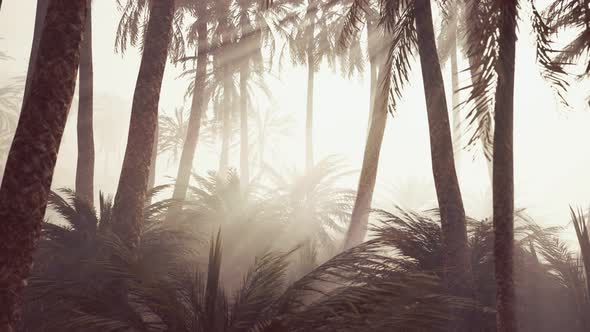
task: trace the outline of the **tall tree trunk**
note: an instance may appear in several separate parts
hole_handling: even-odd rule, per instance
[[[44,23],[42,36],[38,45],[38,57],[31,72],[30,83],[30,93],[24,101],[14,139],[8,157],[0,192],[0,332],[14,331],[19,315],[19,304],[24,286],[32,265],[32,254],[39,237],[60,143],[75,89],[80,52],[80,45],[85,24],[88,4],[87,0],[52,0],[47,10],[47,18]]]
[[[379,70],[379,74],[378,83],[383,85],[378,88],[378,93],[375,99],[374,112],[371,120],[371,124],[364,152],[362,168],[360,176],[355,204],[352,213],[350,225],[347,234],[345,242],[345,250],[359,244],[363,241],[367,231],[368,219],[371,207],[372,198],[376,181],[380,152],[387,119],[387,106],[389,87],[389,81],[383,79],[386,77],[387,71],[392,69],[382,65]]]
[[[173,199],[178,200],[185,200],[187,189],[189,184],[192,167],[200,132],[202,114],[204,113],[206,105],[205,94],[204,92],[206,83],[207,55],[207,27],[206,22],[198,22],[197,30],[198,38],[198,44],[196,70],[194,82],[193,96],[187,130],[187,135],[184,144],[182,152],[173,195]]]
[[[377,37],[375,32],[376,28],[372,21],[368,18],[367,25],[367,29],[368,51],[369,55],[370,75],[370,87],[369,110],[368,125],[367,130],[368,130],[367,134],[369,134],[374,110],[374,105],[376,96],[376,92],[378,83],[377,78],[378,73],[377,54],[377,47],[375,39]]]
[[[464,207],[455,168],[451,133],[443,80],[435,40],[432,18],[431,5],[429,0],[416,0],[415,9],[418,47],[422,72],[430,136],[431,154],[433,174],[440,212],[442,233],[444,248],[444,272],[447,285],[451,291],[458,295],[467,295],[471,290],[470,263],[467,242],[467,234]]]
[[[496,305],[497,319],[497,332],[516,332],[515,299],[513,260],[514,242],[514,182],[513,159],[513,111],[516,29],[517,2],[513,0],[501,1],[501,21],[499,41],[499,61],[497,65],[498,79],[495,98],[496,102],[494,110],[495,120],[493,154],[493,207],[495,272],[497,287]]]
[[[75,186],[76,194],[85,199],[92,204],[94,204],[94,170],[95,154],[93,134],[93,68],[92,45],[92,29],[91,6],[88,9],[87,20],[80,52],[79,87],[79,103],[77,124],[78,153]]]
[[[232,75],[229,69],[225,69],[226,71],[223,84],[224,86],[224,95],[222,115],[222,141],[219,171],[220,176],[225,179],[229,166],[229,148],[231,136],[231,119],[232,97]],[[226,68],[230,66],[226,64]]]
[[[306,172],[312,168],[314,163],[313,158],[313,115],[314,87],[315,67],[314,46],[313,48],[315,24],[313,22],[310,27],[310,38],[307,51],[308,79],[307,84],[307,97],[306,120],[305,142],[306,156],[305,162]]]
[[[453,48],[451,52],[450,63],[451,61],[451,77],[452,99],[451,103],[452,123],[452,134],[454,150],[455,164],[456,168],[460,169],[460,158],[462,149],[461,142],[461,130],[460,125],[461,121],[459,103],[459,80],[458,59],[457,54],[458,50],[456,37],[455,39]]]
[[[171,39],[174,10],[174,0],[159,0],[151,5],[142,58],[135,90],[131,114],[129,133],[126,150],[118,187],[113,206],[113,229],[132,249],[136,248],[139,238],[139,233],[143,220],[143,211],[148,180],[156,127],[158,119],[158,107],[162,82],[168,54],[168,47]]]
[[[248,111],[247,107],[248,103],[248,98],[247,83],[249,76],[248,61],[245,59],[240,68],[240,180],[243,185],[242,189],[246,188],[249,181],[249,173],[248,130]]]
[[[47,13],[49,2],[51,0],[37,0],[36,12],[35,21],[32,44],[27,72],[27,76],[24,89],[23,100],[26,100],[30,92],[30,88],[31,82],[34,72],[39,47],[39,43],[42,35],[44,24],[45,18]]]

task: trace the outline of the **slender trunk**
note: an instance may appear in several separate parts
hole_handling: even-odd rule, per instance
[[[499,61],[497,66],[498,80],[495,98],[496,102],[494,110],[495,120],[493,154],[493,210],[494,232],[494,256],[495,260],[496,292],[497,332],[512,332],[517,330],[516,325],[514,277],[513,261],[514,243],[514,181],[513,158],[513,111],[516,29],[516,16],[517,6],[516,1],[504,1],[500,7],[502,11],[499,44]]]
[[[367,33],[368,47],[370,70],[370,87],[369,110],[368,124],[367,131],[367,135],[369,134],[374,110],[374,106],[376,95],[376,91],[378,83],[377,80],[378,70],[376,50],[377,45],[375,40],[376,36],[375,30],[376,28],[372,22],[369,19],[367,22]]]
[[[313,158],[313,100],[314,90],[315,62],[313,50],[314,35],[315,25],[312,23],[309,29],[311,30],[309,43],[307,51],[308,78],[307,87],[307,98],[305,142],[306,154],[305,164],[306,168],[306,172],[312,168],[314,163]]]
[[[228,68],[223,82],[224,88],[224,100],[223,102],[224,104],[222,112],[222,141],[220,162],[219,169],[219,174],[223,179],[227,174],[228,170],[229,158],[229,147],[231,135],[231,125],[232,87],[232,79],[231,73]]]
[[[14,331],[20,313],[19,306],[23,290],[32,265],[32,254],[39,237],[60,143],[75,89],[80,54],[80,45],[85,24],[88,5],[87,0],[52,0],[47,9],[47,18],[44,22],[43,33],[38,45],[38,59],[30,72],[30,93],[24,101],[19,121],[6,164],[5,173],[0,190],[0,331]]]
[[[386,71],[391,69],[381,65],[379,75],[378,82],[385,86],[378,87],[379,91],[375,99],[374,112],[371,123],[367,141],[365,147],[362,168],[359,180],[357,194],[345,243],[345,250],[359,244],[363,241],[367,231],[368,219],[371,207],[372,198],[376,181],[380,153],[387,117],[387,105],[389,86],[389,81],[385,80]]]
[[[427,110],[430,138],[432,166],[441,219],[442,236],[444,247],[444,272],[447,285],[451,291],[458,295],[467,295],[471,290],[471,281],[465,215],[462,198],[456,173],[454,162],[453,146],[443,80],[435,43],[430,0],[416,0],[415,10],[418,45]]]
[[[34,70],[36,63],[37,56],[38,52],[39,44],[43,30],[44,22],[47,13],[49,2],[51,0],[37,0],[36,12],[35,21],[32,44],[27,72],[27,76],[24,89],[23,100],[26,100],[29,94],[30,90],[31,81],[34,74]]]
[[[143,212],[153,146],[155,138],[155,132],[158,119],[158,107],[163,76],[166,64],[169,44],[172,32],[172,23],[174,12],[174,0],[160,0],[152,3],[141,62],[133,101],[127,145],[118,187],[113,206],[113,229],[125,242],[132,249],[136,248],[139,240],[139,234],[143,220]]]
[[[451,103],[452,109],[451,111],[452,115],[452,129],[455,163],[457,169],[460,169],[460,159],[462,147],[461,146],[461,130],[460,125],[461,121],[459,103],[459,76],[457,52],[457,42],[455,38],[453,48],[450,59],[451,65],[451,76],[452,99]]]
[[[248,111],[247,107],[248,103],[247,101],[248,97],[247,86],[249,75],[248,63],[246,59],[241,65],[240,70],[240,180],[243,185],[242,190],[246,188],[249,181],[249,173],[248,130]]]
[[[95,154],[93,134],[93,69],[92,46],[92,29],[91,6],[88,9],[87,20],[80,52],[79,87],[79,103],[77,124],[78,153],[75,186],[76,194],[85,199],[92,204],[94,204],[94,170]]]
[[[182,152],[173,195],[173,199],[178,200],[184,200],[190,180],[190,176],[200,132],[201,120],[206,104],[204,93],[206,82],[207,56],[207,28],[206,23],[199,22],[197,27],[198,39],[197,61],[191,110],[188,123],[187,133]]]
[[[149,176],[147,190],[152,190],[155,186],[155,182],[157,167],[158,146],[159,136],[159,119],[156,123],[156,127],[154,137],[154,141],[152,147]],[[148,200],[148,203],[151,203],[151,200]]]

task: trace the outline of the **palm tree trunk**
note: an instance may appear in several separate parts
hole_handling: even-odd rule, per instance
[[[27,76],[24,89],[23,100],[26,100],[29,94],[31,81],[34,74],[34,70],[36,63],[37,56],[38,52],[39,44],[43,30],[44,23],[48,8],[49,0],[37,0],[36,12],[35,21],[32,44],[29,60],[28,68],[27,72]]]
[[[306,153],[305,165],[306,167],[306,172],[312,168],[314,163],[313,158],[313,101],[314,92],[315,62],[313,40],[315,25],[312,23],[309,28],[311,32],[307,53],[308,76],[307,89],[307,98],[306,121],[305,143]]]
[[[497,332],[516,332],[515,299],[513,258],[514,246],[514,181],[513,158],[513,115],[516,25],[517,5],[516,1],[504,1],[500,7],[502,11],[499,41],[499,60],[497,68],[498,80],[495,98],[496,102],[494,110],[495,120],[493,154],[493,209],[494,231],[494,256],[495,260],[496,292]]]
[[[200,131],[202,114],[205,112],[206,102],[204,94],[206,81],[207,57],[207,28],[206,23],[199,22],[197,27],[198,39],[197,61],[191,110],[187,128],[187,135],[185,139],[173,194],[173,199],[178,200],[184,200],[190,180],[190,176],[192,168]]]
[[[242,189],[246,188],[249,181],[249,154],[248,150],[249,146],[248,137],[248,111],[247,107],[248,103],[248,98],[247,83],[249,76],[248,61],[244,60],[240,67],[240,180],[243,185]]]
[[[223,179],[227,174],[229,166],[229,148],[231,136],[231,117],[232,95],[232,79],[231,72],[228,68],[225,74],[223,85],[224,85],[224,98],[223,102],[224,104],[222,112],[222,141],[220,161],[219,170],[219,174]]]
[[[92,47],[92,29],[91,6],[88,9],[87,20],[80,52],[79,87],[79,103],[77,124],[78,153],[75,186],[76,194],[85,199],[92,204],[94,204],[94,170],[95,154],[93,134],[93,70]]]
[[[42,36],[38,44],[38,56],[30,76],[30,93],[24,101],[18,125],[6,164],[5,173],[0,190],[0,331],[14,331],[16,323],[19,318],[19,305],[24,287],[32,265],[32,254],[39,237],[60,143],[75,89],[80,53],[80,45],[85,24],[88,5],[87,0],[52,0],[47,9],[47,18],[44,22]]]
[[[158,107],[161,87],[168,54],[168,48],[172,32],[172,23],[174,11],[174,0],[160,0],[152,3],[141,62],[133,101],[127,145],[118,187],[113,206],[113,230],[133,249],[138,245],[139,234],[143,219],[143,211],[149,175],[152,149],[154,143],[156,126],[158,119]]]
[[[451,52],[450,63],[451,61],[451,76],[452,99],[451,103],[452,109],[451,111],[452,115],[452,128],[453,140],[455,163],[456,168],[459,169],[460,167],[460,157],[462,148],[461,145],[461,131],[460,124],[461,122],[459,104],[459,75],[457,53],[457,42],[455,38],[453,49]]]
[[[387,72],[390,68],[384,68],[387,66],[381,66],[379,74],[378,83],[385,85],[379,88],[379,93],[375,99],[374,112],[364,152],[363,162],[357,192],[355,203],[352,213],[350,225],[347,234],[345,242],[345,250],[361,243],[366,235],[368,223],[368,219],[371,207],[372,198],[376,181],[380,153],[384,132],[386,125],[388,108],[387,105],[389,86],[389,80],[385,80]]]
[[[416,0],[415,5],[417,37],[426,103],[430,137],[432,166],[435,185],[441,217],[442,235],[444,247],[444,271],[447,288],[458,295],[467,295],[471,290],[471,281],[465,215],[463,203],[455,168],[451,133],[443,80],[436,48],[430,0]]]
[[[149,191],[155,187],[155,183],[157,168],[158,147],[159,135],[159,119],[156,123],[156,127],[154,136],[155,136],[151,154],[150,167],[148,182],[147,190]],[[147,203],[151,203],[150,199]]]
[[[369,19],[367,22],[367,29],[368,51],[369,55],[370,75],[370,88],[369,111],[368,124],[367,131],[368,129],[367,135],[369,134],[374,110],[374,106],[376,95],[378,70],[376,50],[375,40],[376,36],[375,31],[376,28],[372,22]]]

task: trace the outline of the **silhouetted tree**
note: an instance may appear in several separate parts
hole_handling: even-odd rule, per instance
[[[47,10],[47,15],[44,21],[36,59],[30,75],[30,92],[25,98],[16,132],[7,161],[5,172],[0,189],[0,331],[12,332],[19,317],[19,303],[32,263],[32,255],[38,238],[45,211],[59,146],[74,93],[80,54],[80,45],[85,24],[88,5],[87,0],[50,0]]]

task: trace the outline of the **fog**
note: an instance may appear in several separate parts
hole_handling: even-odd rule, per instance
[[[536,61],[535,38],[530,27],[530,10],[523,4],[516,48],[514,119],[514,154],[515,208],[524,210],[540,226],[564,226],[561,237],[577,251],[575,231],[571,222],[570,206],[586,209],[590,204],[590,156],[588,152],[590,113],[588,99],[589,79],[573,79],[566,96],[569,107],[560,102],[553,88],[541,75],[541,69]],[[95,204],[99,202],[99,192],[115,196],[125,152],[133,96],[141,58],[140,48],[130,48],[123,54],[115,52],[115,38],[121,14],[115,1],[94,0],[92,8],[94,79]],[[412,71],[394,112],[388,116],[379,162],[372,208],[390,211],[399,208],[424,212],[438,206],[432,170],[428,124],[420,64],[417,53],[411,62]],[[345,173],[333,186],[354,192],[358,185],[368,128],[370,82],[367,63],[365,73],[346,76],[323,60],[315,77],[313,139],[314,161],[338,160],[338,171]],[[256,90],[252,107],[258,112],[250,118],[250,158],[251,178],[259,172],[259,129],[257,121],[267,115],[276,119],[264,136],[265,162],[281,175],[305,174],[305,139],[307,67],[276,58],[271,69],[263,76],[271,95]],[[30,55],[37,0],[4,1],[0,15],[0,51],[11,57],[0,61],[0,86],[25,78]],[[456,151],[456,168],[467,216],[480,220],[492,217],[491,180],[486,160],[479,144]],[[167,117],[172,120],[180,109],[186,120],[192,103],[186,92],[195,75],[182,75],[186,68],[168,63],[162,84],[159,107],[161,120]],[[51,188],[74,188],[77,156],[76,121],[78,104],[77,91],[68,116]],[[218,169],[221,143],[214,128],[203,126],[193,162],[193,172],[202,176]],[[180,156],[169,150],[158,155],[156,166],[156,185],[173,185],[177,174]],[[301,222],[291,228],[278,238],[284,248],[297,245],[297,241],[316,225]],[[222,277],[232,288],[244,270],[238,251],[248,251],[247,243],[229,253],[224,266],[239,265],[243,267]],[[234,129],[229,157],[229,167],[240,170],[239,132]],[[466,59],[459,57],[459,86],[468,86],[471,80]],[[442,65],[447,101],[451,101],[451,65]],[[461,146],[466,146],[473,131],[465,119],[461,126]],[[258,238],[273,237],[276,231],[273,227],[259,231]],[[239,237],[240,230],[230,230],[227,238]],[[467,99],[468,91],[463,90],[458,93],[461,100]],[[539,8],[547,7],[548,0],[536,2]],[[466,118],[468,109],[461,109],[461,117]],[[207,119],[211,119],[212,108],[210,104]],[[441,18],[436,12],[435,27]],[[371,221],[376,222],[379,216],[371,215]],[[344,235],[336,231],[338,242]],[[169,198],[166,191],[159,198]],[[361,42],[367,43],[364,33]]]

